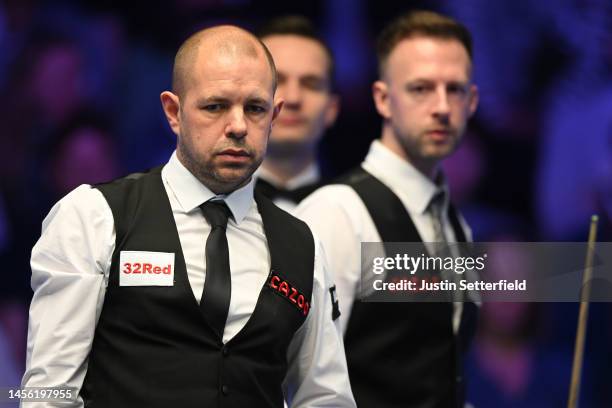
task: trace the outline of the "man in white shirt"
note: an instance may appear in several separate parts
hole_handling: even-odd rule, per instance
[[[317,162],[317,147],[325,131],[334,124],[339,110],[339,96],[333,92],[334,60],[330,48],[319,35],[310,21],[300,16],[284,16],[269,21],[256,33],[272,54],[278,74],[278,94],[284,101],[283,109],[274,124],[270,137],[270,141],[264,162],[258,171],[257,189],[282,208],[290,212],[294,210],[298,203],[320,185],[320,172]]]
[[[177,136],[177,150],[165,166],[97,186],[81,185],[55,205],[43,223],[43,232],[32,253],[32,286],[35,291],[30,310],[27,363],[22,386],[74,390],[77,398],[57,406],[92,407],[152,407],[251,406],[282,407],[285,398],[291,407],[355,407],[348,381],[342,339],[337,326],[323,252],[305,224],[281,211],[268,200],[254,193],[253,173],[262,161],[271,127],[282,106],[282,99],[274,97],[277,76],[270,53],[256,37],[235,26],[218,26],[194,34],[180,48],[175,59],[172,90],[161,93],[161,102],[171,128]],[[40,400],[23,404],[29,407],[50,407],[56,404]]]
[[[383,121],[381,138],[373,143],[361,167],[346,177],[344,183],[323,187],[307,198],[298,206],[297,215],[306,221],[322,240],[337,286],[351,385],[359,407],[455,407],[463,405],[461,355],[463,324],[474,309],[472,303],[368,303],[359,301],[358,291],[362,269],[359,256],[362,242],[420,241],[427,242],[456,242],[470,240],[469,228],[449,203],[447,188],[440,167],[441,160],[453,152],[462,138],[468,118],[475,112],[478,99],[477,87],[470,82],[472,69],[470,35],[465,27],[449,18],[430,12],[415,12],[399,17],[382,31],[378,41],[379,80],[372,85],[375,106]],[[441,209],[437,223],[433,217],[433,205]]]

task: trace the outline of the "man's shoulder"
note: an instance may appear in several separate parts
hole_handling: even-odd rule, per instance
[[[144,199],[152,193],[164,191],[161,175],[162,165],[148,170],[129,174],[111,181],[92,185],[93,188],[99,190],[112,209],[123,208],[126,202],[138,202]]]
[[[42,222],[42,228],[44,232],[51,223],[61,222],[60,223],[77,227],[89,224],[95,224],[109,216],[109,208],[101,193],[90,185],[86,184],[82,184],[67,194],[54,204]]]
[[[353,186],[363,175],[364,171],[360,168],[356,168],[330,181],[321,187],[317,189],[299,204],[296,213],[299,218],[303,212],[322,211],[333,211],[334,208],[340,210],[349,208],[353,208],[361,203],[361,200]]]
[[[162,165],[149,169],[143,171],[135,172],[129,174],[110,181],[105,182],[92,185],[92,187],[103,190],[106,189],[114,189],[124,187],[124,188],[145,180],[151,177],[160,177],[163,165]]]
[[[99,204],[103,202],[100,192],[95,189],[93,185],[85,184],[81,184],[68,193],[56,202],[50,210],[49,215],[53,215],[55,212],[62,211],[72,211],[80,213],[84,213],[90,210],[93,210],[100,206]]]
[[[282,225],[286,227],[290,227],[308,235],[312,236],[310,229],[306,223],[292,214],[284,210],[263,194],[255,190],[255,195],[254,195],[258,210],[264,220],[264,221],[273,222],[278,225]]]
[[[322,187],[317,190],[300,203],[295,212],[296,216],[305,221],[318,233],[323,230],[332,233],[334,237],[338,234],[349,234],[360,235],[364,225],[368,223],[369,213],[363,201],[354,188],[347,184],[339,182],[335,182]]]
[[[359,204],[361,200],[356,192],[351,186],[344,184],[328,184],[316,190],[303,200],[299,204],[294,213],[297,217],[302,218],[303,212],[326,212],[339,210],[343,210],[354,207]]]

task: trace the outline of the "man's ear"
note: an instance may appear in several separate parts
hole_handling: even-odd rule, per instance
[[[339,112],[340,106],[340,96],[337,94],[331,94],[330,99],[326,108],[325,117],[325,126],[328,128],[332,126],[335,122],[337,118]]]
[[[272,126],[280,113],[283,105],[284,105],[284,100],[279,98],[280,99],[275,100],[274,102],[272,116],[271,122],[271,126]]]
[[[475,112],[477,108],[479,101],[479,91],[477,86],[473,84],[471,85],[470,86],[470,91],[469,112],[469,116],[471,117]]]
[[[388,89],[388,85],[384,81],[378,80],[373,83],[372,88],[372,92],[375,106],[379,114],[385,119],[389,119],[391,116],[391,112],[389,104]]]
[[[180,135],[180,100],[178,96],[173,93],[169,91],[163,91],[160,95],[161,104],[168,122],[173,132],[178,136]]]

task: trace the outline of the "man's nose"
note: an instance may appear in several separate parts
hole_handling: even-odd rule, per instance
[[[449,96],[446,88],[441,88],[436,91],[433,114],[435,117],[443,121],[448,121],[450,114],[450,109]]]
[[[284,100],[284,108],[297,109],[301,106],[302,100],[302,90],[298,82],[299,81],[287,81],[284,85],[281,94]]]
[[[247,125],[244,110],[240,107],[236,107],[229,112],[228,122],[226,126],[225,133],[228,137],[240,139],[245,137],[247,134]]]

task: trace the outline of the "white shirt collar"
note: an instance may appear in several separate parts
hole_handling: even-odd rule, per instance
[[[448,204],[448,188],[443,172],[438,173],[437,180],[438,185],[414,167],[411,163],[397,155],[385,146],[378,140],[374,140],[371,145],[368,153],[362,165],[363,168],[383,182],[402,198],[402,202],[407,206],[410,211],[423,214],[426,210],[432,198],[438,191],[443,190],[447,193],[444,205],[445,209]]]
[[[170,189],[176,198],[179,204],[186,213],[193,211],[206,201],[216,198],[224,200],[232,213],[234,220],[238,224],[244,219],[252,205],[254,205],[253,193],[254,185],[254,177],[249,182],[249,183],[239,189],[234,191],[227,195],[218,195],[214,193],[199,181],[180,161],[177,156],[175,151],[162,171],[162,175],[167,182]]]
[[[317,183],[320,179],[320,172],[316,163],[312,163],[304,169],[304,170],[294,177],[290,179],[285,183],[281,183],[278,177],[263,166],[260,166],[256,173],[255,172],[256,177],[261,178],[278,188],[284,188],[290,191],[307,185]]]

